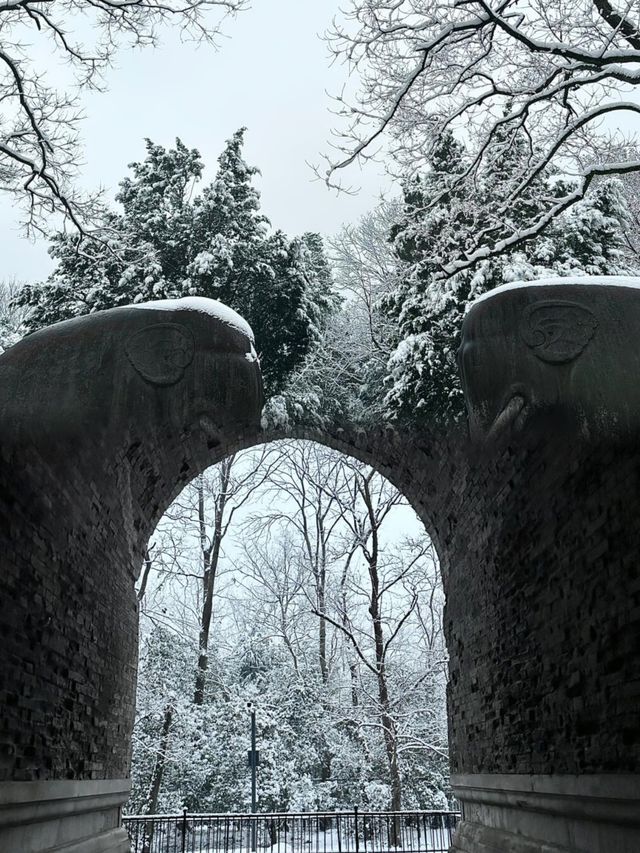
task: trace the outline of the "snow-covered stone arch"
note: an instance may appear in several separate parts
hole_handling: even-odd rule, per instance
[[[640,850],[639,597],[640,444],[636,427],[638,383],[625,372],[637,362],[640,303],[638,291],[608,287],[584,293],[579,286],[555,285],[543,292],[533,287],[507,291],[473,309],[466,327],[462,361],[476,442],[469,443],[465,429],[412,435],[383,430],[357,431],[345,426],[264,434],[259,425],[262,398],[260,376],[246,328],[236,316],[201,304],[122,308],[59,324],[27,338],[0,357],[0,630],[2,641],[0,760],[0,848],[4,851],[125,851],[128,846],[117,815],[127,792],[135,681],[137,614],[134,584],[151,531],[170,502],[190,479],[231,452],[287,435],[319,441],[373,465],[403,492],[427,527],[440,556],[447,597],[445,627],[450,656],[450,740],[455,789],[465,808],[465,819],[454,848],[465,853],[628,852]],[[557,412],[576,414],[568,429],[558,430]],[[615,443],[601,428],[603,410],[617,435]]]

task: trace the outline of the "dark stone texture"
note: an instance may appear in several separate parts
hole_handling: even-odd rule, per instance
[[[263,400],[258,364],[250,359],[251,346],[246,336],[205,313],[121,308],[62,323],[28,337],[0,357],[0,636],[2,665],[0,669],[0,780],[117,778],[128,775],[137,652],[137,609],[134,585],[148,536],[172,497],[206,464],[228,430],[236,434],[248,425],[256,429]]]
[[[459,524],[454,548],[448,553],[451,569],[447,585],[446,628],[451,659],[449,705],[454,772],[564,774],[637,772],[640,756],[640,599],[638,501],[640,481],[640,460],[636,448],[621,445],[581,443],[553,435],[533,441],[533,436],[494,450],[472,467],[473,491],[463,497],[464,521]]]
[[[445,624],[451,661],[449,699],[452,764],[455,772],[565,774],[636,772],[640,761],[640,456],[635,427],[640,409],[640,292],[566,287],[512,291],[479,304],[467,319],[463,349],[464,374],[476,442],[468,442],[466,429],[412,436],[388,430],[358,431],[342,428],[264,434],[257,424],[261,390],[255,364],[245,358],[248,342],[204,315],[118,309],[35,334],[0,358],[1,439],[0,444],[0,636],[2,640],[0,770],[3,779],[107,778],[127,775],[135,680],[137,616],[133,586],[146,542],[158,518],[179,490],[203,468],[242,448],[290,435],[319,441],[370,463],[402,490],[431,533],[441,560],[447,598]],[[558,336],[546,330],[566,321],[571,330]]]
[[[609,441],[612,437],[640,435],[640,349],[636,344],[640,327],[640,294],[637,288],[598,284],[598,278],[591,284],[528,285],[495,292],[474,305],[465,319],[459,361],[473,438],[494,436],[505,429],[520,426],[543,413],[566,431],[590,439],[599,438]]]

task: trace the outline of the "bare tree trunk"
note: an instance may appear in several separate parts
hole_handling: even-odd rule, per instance
[[[215,500],[215,508],[214,529],[211,544],[207,538],[203,479],[198,483],[198,516],[203,566],[203,583],[204,593],[199,636],[199,653],[193,703],[197,705],[203,705],[208,665],[208,655],[209,639],[213,608],[213,597],[222,541],[225,529],[223,525],[233,458],[229,457],[220,466],[220,490]]]
[[[359,705],[358,676],[358,668],[356,662],[351,662],[349,665],[351,685],[351,699],[352,707],[357,708]]]
[[[316,599],[316,608],[319,614],[318,633],[318,658],[322,682],[325,686],[329,680],[329,665],[327,655],[327,623],[324,615],[326,611],[326,562],[327,532],[325,528],[325,523],[328,507],[323,506],[323,496],[321,490],[317,489],[309,498],[303,486],[302,490],[302,507],[301,518],[303,535],[308,558],[313,573]],[[313,540],[306,514],[307,509],[313,510],[314,516],[315,534]],[[309,461],[306,459],[306,466],[299,469],[300,484],[304,483],[304,478],[309,472]]]
[[[347,555],[341,576],[340,585],[340,592],[341,626],[346,635],[352,632],[352,627],[348,612],[346,584],[349,568],[356,551],[355,545]],[[359,704],[358,666],[356,661],[353,660],[348,663],[350,676],[351,694],[351,703],[353,708],[357,708]]]
[[[340,478],[341,462],[314,447],[298,448],[288,444],[278,451],[286,461],[285,467],[275,466],[270,478],[272,489],[283,489],[296,505],[296,513],[282,512],[276,509],[265,516],[272,522],[278,519],[293,527],[302,537],[308,568],[313,577],[314,610],[318,616],[317,655],[322,685],[328,685],[331,672],[331,659],[330,638],[326,616],[327,598],[327,566],[330,561],[328,546],[333,532],[340,518],[336,489]]]
[[[319,660],[322,682],[325,686],[328,682],[329,678],[329,668],[327,658],[327,625],[325,617],[319,617]],[[317,606],[320,613],[324,614],[326,610],[326,572],[325,557],[322,553],[321,562],[316,577]]]
[[[386,653],[380,607],[380,582],[378,568],[379,549],[378,524],[369,485],[369,477],[363,477],[361,491],[369,517],[371,529],[371,546],[365,554],[370,581],[371,594],[369,608],[373,626],[378,690],[378,697],[380,705],[380,719],[383,729],[383,734],[389,769],[391,788],[391,800],[390,807],[392,811],[400,811],[402,800],[402,787],[398,756],[398,748],[396,724],[391,712],[385,661]],[[390,843],[395,847],[399,847],[399,837],[397,821],[393,820],[391,826],[391,836]]]
[[[146,548],[144,556],[143,573],[139,589],[137,595],[138,602],[141,602],[144,596],[150,572],[152,568],[153,564],[148,548]]]
[[[151,780],[150,789],[148,797],[147,810],[147,815],[153,815],[157,813],[158,800],[162,782],[166,761],[166,757],[170,731],[174,710],[172,705],[168,704],[165,709],[159,747]],[[146,842],[142,853],[148,853],[152,848],[154,826],[152,821],[147,821],[145,828]]]

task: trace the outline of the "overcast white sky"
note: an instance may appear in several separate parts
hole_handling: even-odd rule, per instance
[[[320,152],[326,151],[330,130],[336,120],[329,112],[332,103],[326,92],[337,93],[347,76],[345,66],[331,66],[326,46],[319,37],[338,10],[338,0],[253,0],[253,8],[227,23],[219,50],[180,43],[176,34],[166,30],[160,48],[119,53],[116,66],[107,76],[108,92],[91,94],[84,101],[86,119],[82,127],[85,149],[82,184],[91,189],[101,185],[115,191],[130,162],[144,157],[144,137],[169,147],[178,135],[188,146],[199,149],[208,168],[204,180],[210,179],[225,141],[238,127],[247,126],[245,158],[263,172],[257,184],[261,191],[263,211],[274,225],[293,235],[307,230],[334,233],[343,222],[354,221],[374,204],[380,192],[388,187],[381,168],[371,167],[364,174],[355,167],[348,180],[362,188],[358,196],[336,195],[315,179],[305,161],[318,162]],[[18,213],[7,197],[0,196],[0,278],[30,281],[45,278],[52,268],[45,242],[33,243],[19,236]]]

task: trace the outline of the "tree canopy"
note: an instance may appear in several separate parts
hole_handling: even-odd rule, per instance
[[[317,424],[346,419],[370,425],[383,419],[416,428],[459,420],[465,414],[456,358],[464,314],[473,299],[501,284],[550,276],[637,274],[639,266],[630,235],[633,226],[624,186],[618,178],[600,178],[585,197],[549,223],[543,233],[445,277],[441,267],[471,245],[481,231],[487,240],[499,241],[506,230],[517,232],[553,198],[561,198],[571,190],[572,181],[549,166],[518,197],[498,224],[492,219],[497,199],[501,199],[529,155],[525,136],[512,137],[506,147],[499,139],[472,189],[459,181],[474,153],[448,131],[434,147],[424,170],[404,177],[400,202],[387,203],[356,226],[347,227],[332,245],[336,284],[348,294],[343,308],[294,374],[284,396],[269,407],[274,420],[306,418]]]
[[[597,176],[640,171],[636,145],[611,130],[607,119],[637,119],[640,106],[623,93],[640,82],[640,33],[637,14],[629,4],[618,9],[606,0],[579,0],[567,6],[562,0],[534,0],[523,5],[516,0],[398,0],[352,0],[327,37],[334,55],[347,62],[359,82],[355,93],[337,99],[343,120],[338,129],[338,154],[328,157],[327,182],[339,183],[339,171],[353,163],[378,155],[381,145],[387,155],[385,161],[394,174],[405,176],[423,171],[448,132],[469,143],[469,156],[452,183],[464,193],[473,191],[482,173],[491,166],[497,147],[506,150],[514,144],[523,145],[526,153],[487,213],[487,224],[440,261],[440,273],[446,277],[472,267],[478,262],[521,247],[528,240],[541,234],[551,221],[582,199]],[[575,175],[563,192],[548,195],[517,224],[509,221],[512,208],[550,166]],[[435,210],[442,200],[436,195],[428,201]]]
[[[336,302],[320,235],[308,234],[293,239],[272,228],[260,209],[260,196],[252,181],[258,170],[244,161],[242,154],[244,128],[234,134],[219,157],[217,175],[197,196],[193,193],[205,169],[198,150],[187,148],[179,139],[171,150],[147,140],[145,160],[130,164],[131,175],[122,180],[116,199],[122,210],[109,212],[105,224],[109,240],[86,239],[60,232],[54,237],[50,251],[58,264],[47,282],[25,287],[19,301],[32,309],[26,324],[28,332],[63,319],[126,304],[195,294],[220,300],[242,314],[253,327],[268,392],[276,391],[319,335],[327,315]]]
[[[120,48],[156,46],[161,27],[178,27],[184,40],[215,44],[220,32],[221,20],[247,8],[246,0],[135,0],[125,3],[108,0],[68,0],[60,4],[43,3],[38,0],[6,0],[0,7],[0,26],[3,36],[0,52],[0,98],[3,103],[3,120],[0,129],[0,174],[2,189],[12,194],[24,210],[24,224],[28,234],[49,234],[52,214],[58,214],[80,235],[101,225],[101,207],[98,195],[83,195],[75,185],[80,157],[81,91],[85,89],[101,90],[105,85],[105,76]],[[66,84],[51,83],[54,60],[64,60],[69,72]]]

